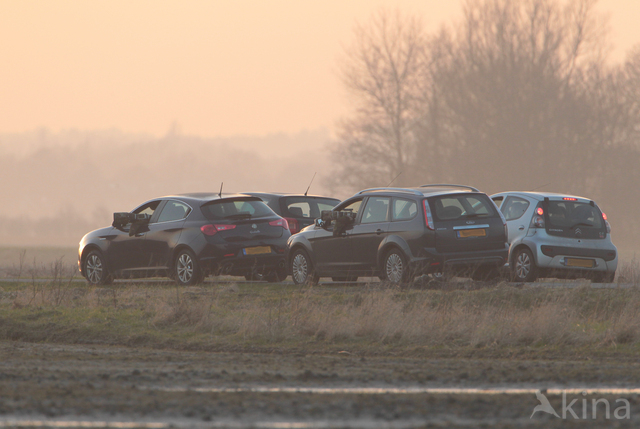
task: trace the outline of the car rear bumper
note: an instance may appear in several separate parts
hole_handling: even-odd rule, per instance
[[[507,262],[508,254],[508,249],[505,245],[504,249],[485,250],[468,252],[440,253],[432,248],[425,248],[423,257],[413,259],[412,264],[419,274],[426,274],[448,270],[457,271],[463,271],[476,268],[480,266],[490,266],[501,267]]]
[[[216,275],[236,275],[240,276],[255,273],[266,273],[274,271],[276,269],[285,269],[285,264],[286,250],[284,246],[270,245],[271,249],[271,253],[266,253],[254,255],[244,255],[243,248],[227,249],[211,248],[202,252],[199,261],[203,269],[208,273]]]

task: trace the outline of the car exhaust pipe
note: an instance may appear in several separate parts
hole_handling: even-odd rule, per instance
[[[285,266],[285,262],[284,260],[280,260],[278,263],[278,268],[284,268]]]

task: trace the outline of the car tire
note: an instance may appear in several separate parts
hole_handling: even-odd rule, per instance
[[[517,282],[534,282],[537,278],[537,269],[532,252],[527,248],[520,248],[513,257],[512,264],[513,265],[512,272],[512,281]]]
[[[349,276],[345,277],[332,277],[332,281],[335,282],[355,282],[359,279],[358,278],[357,276]]]
[[[84,261],[83,272],[88,283],[94,285],[104,285],[111,284],[113,280],[113,277],[106,267],[105,259],[102,253],[97,250],[92,250],[87,256]]]
[[[202,273],[198,262],[193,252],[187,249],[183,249],[178,252],[175,259],[173,268],[174,279],[180,286],[188,286],[197,284],[202,281]]]
[[[385,256],[382,267],[382,271],[387,282],[394,285],[401,285],[410,282],[411,277],[407,260],[403,252],[398,249],[391,249]]]
[[[315,272],[312,262],[307,252],[303,249],[297,249],[290,259],[290,271],[295,285],[314,285],[318,283],[319,277]]]

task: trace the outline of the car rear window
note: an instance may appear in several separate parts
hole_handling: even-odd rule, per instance
[[[498,215],[496,211],[495,206],[486,195],[474,194],[459,194],[457,195],[448,195],[429,199],[431,210],[434,215],[436,220],[442,221],[447,220],[453,220],[461,218],[480,218],[493,217]]]
[[[211,220],[216,219],[225,219],[249,217],[254,218],[276,215],[264,202],[256,198],[251,199],[247,198],[239,198],[237,199],[227,199],[219,201],[214,201],[206,203],[200,208],[206,218]]]
[[[587,203],[571,201],[549,201],[547,210],[549,227],[554,228],[567,228],[571,229],[576,227],[602,229],[605,225],[600,211],[598,208]]]
[[[340,202],[338,200],[318,198],[298,197],[288,197],[284,199],[284,209],[285,217],[306,218],[312,219],[319,218],[323,210],[330,210]]]

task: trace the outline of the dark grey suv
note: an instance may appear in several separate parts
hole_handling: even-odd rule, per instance
[[[416,188],[377,188],[364,190],[336,206],[333,210],[323,212],[320,219],[288,240],[288,268],[296,284],[317,283],[320,277],[332,277],[334,281],[354,281],[360,276],[377,276],[394,284],[409,282],[417,275],[432,273],[444,273],[469,276],[475,279],[487,279],[498,274],[499,268],[507,261],[508,249],[505,219],[487,195],[472,187],[457,185],[424,185]]]

